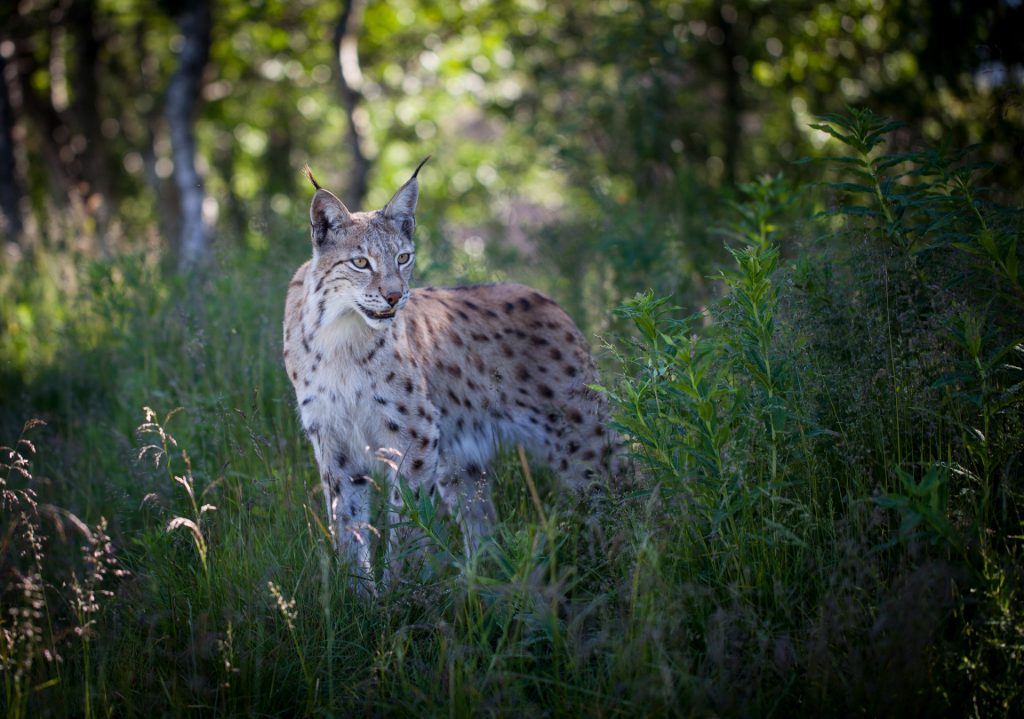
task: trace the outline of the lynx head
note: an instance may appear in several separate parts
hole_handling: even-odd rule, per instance
[[[386,329],[408,300],[410,279],[415,262],[414,231],[418,189],[417,174],[429,157],[422,161],[410,178],[382,209],[370,212],[350,212],[334,194],[318,185],[307,165],[305,173],[316,189],[310,210],[312,248],[311,277],[320,300],[325,324],[354,313],[373,330]]]

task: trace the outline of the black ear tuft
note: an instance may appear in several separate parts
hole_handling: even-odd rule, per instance
[[[317,181],[312,173],[311,169],[308,164],[304,164],[303,173],[317,191],[321,189],[321,185]]]
[[[416,179],[420,170],[432,156],[429,155],[421,161],[414,171],[412,175],[412,179]]]

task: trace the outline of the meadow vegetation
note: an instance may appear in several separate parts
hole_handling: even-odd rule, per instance
[[[712,716],[929,715],[1012,716],[1021,705],[1024,670],[1021,453],[1024,448],[1024,291],[1020,267],[1022,214],[1003,205],[970,150],[891,151],[894,125],[864,110],[820,119],[838,154],[791,172],[826,178],[819,186],[775,176],[740,184],[734,200],[703,210],[716,224],[718,273],[671,295],[642,291],[671,258],[671,222],[638,201],[624,204],[602,229],[600,265],[592,244],[564,242],[555,263],[587,273],[554,272],[538,257],[515,270],[573,308],[601,355],[603,389],[613,400],[616,426],[630,440],[637,476],[632,488],[583,505],[559,493],[554,478],[511,448],[495,471],[500,525],[478,556],[464,561],[457,529],[426,498],[405,500],[410,521],[422,527],[430,558],[418,575],[365,602],[352,594],[327,534],[313,453],[301,433],[281,358],[281,316],[287,279],[309,251],[301,222],[269,246],[230,249],[203,273],[177,275],[159,250],[142,247],[110,259],[38,246],[0,264],[0,440],[2,591],[0,703],[8,717],[175,715],[703,715]],[[443,227],[427,213],[424,284],[466,279],[442,248]],[[511,265],[494,259],[478,280],[509,275]],[[541,231],[552,243],[573,233],[569,224]]]

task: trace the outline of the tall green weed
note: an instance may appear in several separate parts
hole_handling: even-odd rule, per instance
[[[834,193],[832,207],[819,215],[824,230],[817,240],[780,267],[780,229],[771,220],[781,215],[790,195],[778,178],[747,185],[726,232],[734,265],[718,274],[727,294],[702,317],[677,319],[665,300],[646,293],[618,310],[635,324],[639,340],[627,357],[627,379],[614,394],[620,427],[633,439],[636,456],[661,492],[686,496],[693,562],[720,577],[795,577],[786,569],[801,565],[805,584],[795,592],[814,605],[836,602],[834,578],[842,569],[844,545],[869,536],[872,551],[856,561],[877,580],[864,588],[865,610],[839,631],[860,633],[902,609],[885,596],[906,581],[925,581],[924,567],[939,567],[932,579],[945,584],[944,610],[910,642],[932,647],[920,663],[941,674],[948,707],[982,706],[1005,715],[1018,695],[1001,674],[1019,653],[1024,616],[1007,602],[1019,594],[1021,509],[1020,460],[1024,445],[1023,306],[1020,293],[1021,213],[999,206],[980,181],[986,168],[947,148],[888,153],[888,139],[901,125],[856,109],[845,115],[830,115],[814,126],[836,139],[846,153],[824,158],[841,177],[825,186]],[[807,676],[827,696],[853,698],[826,678]],[[910,692],[923,675],[908,664],[905,691]],[[954,642],[943,641],[939,626],[956,627]],[[764,598],[755,591],[747,599],[764,608]],[[871,505],[889,514],[864,515]]]

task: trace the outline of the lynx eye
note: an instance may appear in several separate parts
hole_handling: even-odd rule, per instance
[[[411,258],[410,253],[400,253],[396,258],[399,265],[403,265],[409,262]]]
[[[368,267],[369,263],[367,259],[363,257],[358,257],[351,260],[351,264],[358,269],[364,269]]]

